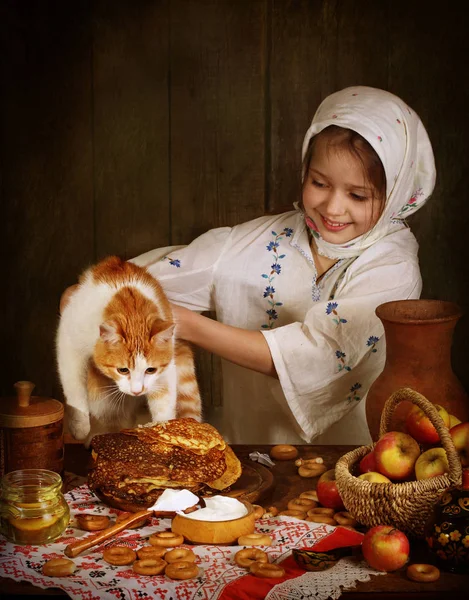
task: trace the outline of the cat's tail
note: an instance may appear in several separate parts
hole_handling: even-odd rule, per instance
[[[177,387],[176,413],[178,418],[194,418],[197,422],[202,422],[202,404],[196,374],[193,354],[189,345],[179,340],[176,343]]]

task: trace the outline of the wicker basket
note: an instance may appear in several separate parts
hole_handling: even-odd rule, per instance
[[[359,462],[375,445],[363,446],[344,455],[338,460],[335,470],[337,486],[347,510],[362,524],[369,527],[385,524],[392,525],[412,537],[423,537],[425,524],[437,500],[447,488],[461,483],[462,472],[460,460],[448,430],[433,404],[420,394],[409,388],[400,388],[389,397],[384,406],[380,423],[380,437],[387,432],[394,409],[403,400],[409,400],[421,408],[429,418],[440,435],[441,445],[446,451],[449,465],[449,473],[424,480],[398,483],[372,483],[360,479],[352,474]]]

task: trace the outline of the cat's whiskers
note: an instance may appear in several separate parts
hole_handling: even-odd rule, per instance
[[[108,386],[112,388],[111,391],[106,391],[102,389],[99,394],[99,401],[110,401],[110,403],[114,405],[119,404],[120,399],[124,395],[121,391],[117,386]]]

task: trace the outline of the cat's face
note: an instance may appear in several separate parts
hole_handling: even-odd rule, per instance
[[[131,331],[128,326],[126,331],[113,320],[102,324],[100,328],[100,337],[95,345],[94,360],[97,367],[103,374],[115,381],[120,391],[128,395],[141,396],[151,392],[155,392],[161,384],[161,377],[171,363],[174,355],[174,345],[173,341],[174,325],[158,322],[147,328],[135,328]]]

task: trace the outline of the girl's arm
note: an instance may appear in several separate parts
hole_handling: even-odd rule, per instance
[[[277,375],[268,344],[260,331],[254,331],[238,328],[223,324],[180,306],[172,304],[174,318],[177,325],[177,336],[236,364],[273,377],[277,377]]]

